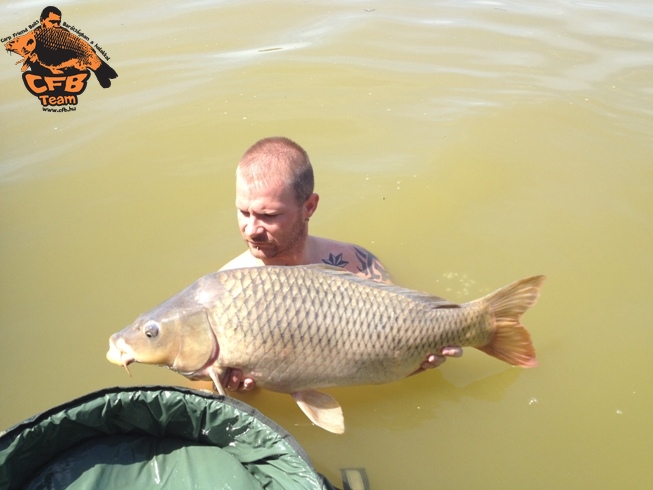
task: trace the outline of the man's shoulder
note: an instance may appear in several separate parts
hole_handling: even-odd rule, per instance
[[[391,282],[390,275],[377,257],[364,247],[355,244],[319,237],[311,237],[314,244],[310,263],[321,263],[343,268],[355,274],[375,280],[386,282]]]
[[[220,271],[240,268],[251,267],[257,267],[263,265],[260,261],[252,256],[250,252],[247,250],[224,265],[219,269]]]

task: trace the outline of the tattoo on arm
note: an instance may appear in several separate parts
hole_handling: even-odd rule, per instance
[[[390,282],[391,279],[389,274],[376,257],[371,252],[354,246],[356,256],[360,264],[357,269],[367,277],[373,280],[384,282]]]
[[[329,255],[328,259],[322,259],[322,262],[326,264],[338,267],[344,268],[350,263],[347,261],[343,260],[342,255],[344,254],[340,253],[334,256],[333,253],[329,253]]]

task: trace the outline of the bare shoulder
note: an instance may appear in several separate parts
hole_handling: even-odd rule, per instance
[[[261,261],[253,257],[250,252],[246,250],[246,251],[241,254],[224,265],[219,269],[221,271],[249,267],[258,267],[264,265]]]
[[[311,237],[312,243],[311,263],[322,263],[342,268],[363,277],[381,282],[388,283],[392,282],[391,277],[384,265],[381,262],[373,253],[361,246],[349,243],[318,237]]]

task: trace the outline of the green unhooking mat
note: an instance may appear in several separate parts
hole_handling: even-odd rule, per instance
[[[224,489],[263,490],[297,489],[336,490],[329,482],[316,472],[303,450],[288,432],[253,408],[238,400],[195,390],[173,387],[130,387],[105,389],[85,396],[44,412],[11,428],[0,436],[0,489],[132,489]]]

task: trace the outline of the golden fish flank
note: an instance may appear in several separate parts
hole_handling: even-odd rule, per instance
[[[530,336],[519,320],[523,313],[536,303],[544,276],[535,276],[516,282],[479,299],[459,305],[425,293],[366,280],[337,268],[325,266],[247,268],[218,272],[205,276],[149,312],[142,315],[130,326],[112,336],[107,357],[111,362],[126,366],[132,362],[164,365],[192,379],[212,379],[218,391],[224,394],[219,378],[227,367],[240,369],[261,388],[292,394],[300,407],[315,424],[336,433],[345,432],[341,407],[331,396],[315,390],[320,387],[385,383],[402,379],[417,369],[428,354],[447,346],[472,346],[511,364],[526,367],[537,365]]]

